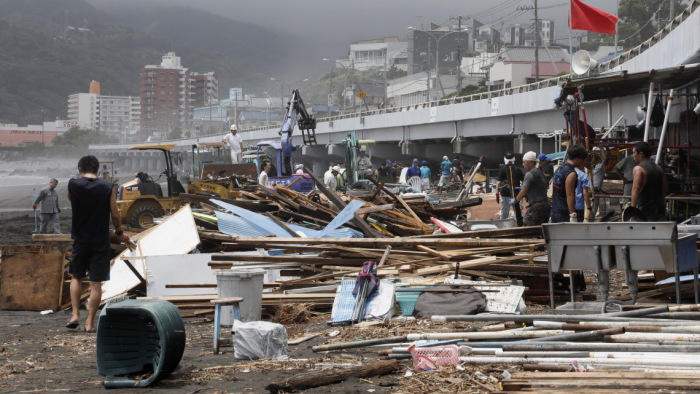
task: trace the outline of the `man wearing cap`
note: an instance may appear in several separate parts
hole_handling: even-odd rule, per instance
[[[295,166],[296,172],[294,173],[299,174],[303,174],[304,172],[303,168],[303,164],[296,164]]]
[[[336,190],[338,184],[338,180],[337,177],[340,171],[340,167],[339,166],[335,166],[331,168],[331,173],[327,176],[325,177],[324,182],[325,186],[334,191]]]
[[[438,193],[442,195],[443,188],[447,188],[451,183],[451,175],[452,165],[449,160],[448,156],[443,156],[443,160],[440,166],[440,172],[441,176],[438,185]]]
[[[542,171],[544,175],[548,185],[551,181],[554,173],[554,169],[548,158],[546,154],[540,153],[537,158],[539,161],[539,167],[541,171]]]
[[[419,166],[419,162],[417,158],[414,158],[412,162],[412,166],[408,168],[406,174],[406,178],[407,180],[414,176],[421,177],[421,172]]]
[[[421,189],[424,191],[429,191],[430,189],[430,181],[431,171],[429,167],[427,165],[427,161],[423,160],[422,162],[422,166],[420,167],[422,182]]]
[[[501,209],[500,214],[500,219],[508,219],[510,211],[510,207],[509,200],[513,198],[511,191],[511,185],[517,195],[525,175],[524,171],[522,169],[515,166],[515,155],[511,152],[507,152],[504,158],[504,166],[500,169],[496,189],[496,193],[497,202],[500,202]]]
[[[376,173],[377,179],[385,179],[389,177],[390,177],[391,161],[392,160],[386,160],[386,162],[383,162],[377,170]]]
[[[242,156],[243,146],[241,137],[237,133],[237,126],[233,123],[230,128],[230,134],[228,134],[222,138],[221,142],[228,144],[231,154],[231,158],[232,164],[237,164],[242,162]]]
[[[523,156],[523,166],[527,172],[524,177],[522,187],[516,197],[509,200],[509,205],[513,205],[519,203],[524,199],[528,200],[529,205],[526,213],[523,219],[524,226],[537,226],[548,222],[551,208],[547,194],[548,184],[542,171],[537,168],[537,158],[534,152],[530,151]]]

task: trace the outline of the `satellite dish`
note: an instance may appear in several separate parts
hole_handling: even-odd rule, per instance
[[[597,66],[596,60],[592,59],[587,51],[583,50],[579,50],[573,55],[572,62],[572,67],[574,74],[581,75],[586,73]]]
[[[646,111],[646,107],[641,106],[643,105],[638,105],[636,110],[636,114],[638,121],[642,121],[645,119]]]

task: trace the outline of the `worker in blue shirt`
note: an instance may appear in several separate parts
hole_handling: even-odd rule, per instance
[[[416,176],[421,177],[421,171],[419,167],[419,162],[417,158],[414,158],[412,162],[412,166],[408,168],[406,174],[406,178],[409,179],[412,177]]]
[[[425,161],[422,161],[422,165],[420,168],[421,173],[422,181],[421,189],[424,191],[429,191],[430,189],[430,181],[431,171],[429,167],[427,165],[427,161],[423,160]]]
[[[444,156],[442,162],[440,166],[441,175],[440,180],[438,184],[438,194],[442,194],[442,189],[450,186],[451,182],[451,175],[452,165],[447,156]]]

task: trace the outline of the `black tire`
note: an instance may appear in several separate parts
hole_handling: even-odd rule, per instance
[[[162,216],[157,208],[149,205],[138,207],[132,215],[131,220],[131,226],[135,228],[147,228],[152,227],[154,223],[153,219]]]

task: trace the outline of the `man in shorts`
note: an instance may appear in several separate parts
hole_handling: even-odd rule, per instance
[[[72,276],[70,288],[72,315],[66,327],[73,329],[79,327],[80,311],[81,281],[89,274],[90,294],[88,306],[88,315],[85,325],[85,332],[95,332],[94,320],[102,297],[102,282],[108,279],[111,256],[109,220],[111,216],[117,238],[122,243],[130,243],[129,237],[125,235],[121,226],[120,217],[116,202],[116,189],[113,183],[98,178],[99,162],[95,156],[84,156],[79,160],[78,167],[80,178],[68,180],[68,196],[72,209],[72,230],[73,248],[70,260],[69,272]]]

